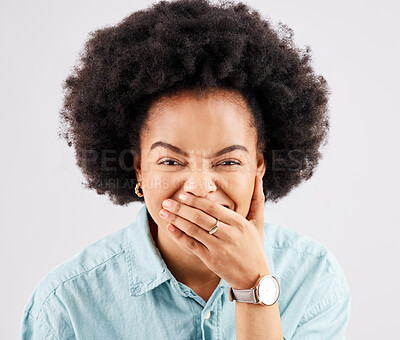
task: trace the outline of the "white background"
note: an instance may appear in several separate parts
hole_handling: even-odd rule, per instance
[[[399,254],[399,168],[398,138],[399,134],[399,28],[398,24],[399,4],[395,1],[264,1],[246,1],[274,23],[281,21],[294,29],[296,45],[311,45],[315,70],[326,78],[332,91],[330,103],[331,131],[325,155],[313,177],[275,205],[266,204],[265,217],[267,222],[280,224],[312,237],[332,251],[344,270],[352,292],[352,313],[347,333],[349,339],[387,339],[398,333],[398,307],[400,303]],[[18,337],[23,307],[36,284],[53,268],[100,238],[131,223],[141,205],[136,203],[126,207],[114,206],[106,197],[85,189],[81,183],[84,179],[75,163],[73,152],[64,141],[58,139],[58,114],[62,98],[61,83],[70,72],[89,32],[106,25],[113,25],[133,11],[147,7],[151,1],[25,1],[1,1],[0,8],[0,61],[1,211],[0,257],[1,261],[0,300],[0,339],[14,339]]]

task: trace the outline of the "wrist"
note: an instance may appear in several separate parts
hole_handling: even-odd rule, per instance
[[[277,277],[270,274],[265,274],[259,276],[259,277],[253,286],[249,288],[238,289],[230,287],[229,290],[229,299],[232,303],[232,301],[242,302],[254,304],[259,304],[263,305],[268,306],[275,304],[278,299],[280,291],[280,287],[279,282]]]
[[[229,286],[233,288],[234,289],[241,289],[241,290],[245,289],[249,289],[253,288],[256,284],[259,278],[265,275],[271,275],[270,271],[268,267],[265,267],[264,270],[259,270],[256,274],[245,277],[239,282],[237,282]]]

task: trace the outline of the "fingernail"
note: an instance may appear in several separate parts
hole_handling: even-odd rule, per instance
[[[169,213],[166,211],[165,210],[161,210],[159,214],[160,214],[160,216],[164,217],[168,217]]]
[[[175,231],[175,227],[170,224],[168,224],[167,227],[168,230],[172,232]]]
[[[164,200],[162,203],[163,206],[167,208],[170,208],[172,206],[172,202],[169,200]]]

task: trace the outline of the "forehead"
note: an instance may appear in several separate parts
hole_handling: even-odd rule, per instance
[[[183,147],[187,152],[203,152],[208,153],[220,148],[235,144],[245,145],[250,149],[256,145],[256,130],[251,126],[252,116],[244,99],[241,95],[234,92],[218,92],[208,93],[203,98],[189,91],[184,91],[174,96],[163,98],[153,104],[149,111],[148,130],[143,136],[142,147],[149,147],[152,142],[160,139]]]

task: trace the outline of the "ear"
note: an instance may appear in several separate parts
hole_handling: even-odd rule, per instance
[[[132,150],[132,154],[134,161],[134,169],[136,176],[137,180],[140,181],[141,179],[141,166],[140,155],[136,152]]]
[[[256,175],[262,176],[260,177],[263,178],[266,171],[266,166],[264,156],[262,151],[259,151],[257,154],[257,166]]]

